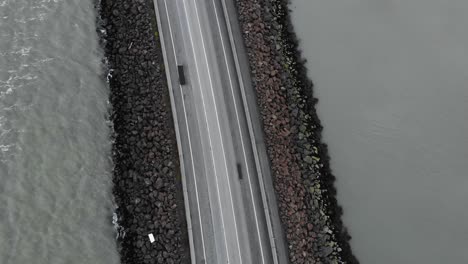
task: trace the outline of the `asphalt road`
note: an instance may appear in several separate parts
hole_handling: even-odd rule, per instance
[[[253,90],[244,70],[248,67],[244,58],[238,59],[238,46],[235,41],[240,35],[232,25],[230,18],[234,15],[232,2],[226,3],[222,0],[155,0],[155,4],[172,104],[180,157],[191,252],[192,263],[286,263],[286,252],[282,235],[270,174],[256,112],[252,107]],[[183,65],[186,82],[183,86],[179,83],[178,65]]]

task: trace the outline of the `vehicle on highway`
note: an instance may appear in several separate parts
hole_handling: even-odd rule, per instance
[[[182,65],[178,65],[178,72],[179,78],[179,82],[181,85],[185,85],[186,84],[186,80],[184,70],[184,66]]]
[[[239,162],[235,165],[237,165],[238,176],[241,181],[243,178],[242,170],[241,165]]]

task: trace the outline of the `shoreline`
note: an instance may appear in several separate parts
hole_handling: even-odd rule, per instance
[[[105,56],[105,62],[108,68],[107,77],[110,89],[111,119],[113,126],[113,159],[114,163],[113,178],[113,191],[116,207],[114,222],[117,228],[118,250],[123,264],[144,263],[190,263],[190,256],[177,146],[168,91],[164,69],[164,64],[159,42],[152,0],[135,0],[130,2],[121,0],[101,0],[96,5],[99,17],[97,30]],[[148,235],[154,234],[155,243],[150,243]]]
[[[275,188],[279,204],[280,218],[286,233],[290,263],[359,263],[351,251],[349,243],[350,238],[341,220],[342,210],[336,199],[335,178],[331,173],[327,148],[321,139],[321,125],[315,109],[316,99],[313,95],[313,84],[307,76],[307,71],[298,46],[298,41],[290,19],[287,0],[236,0],[238,13],[252,73],[253,84],[256,90],[259,109],[261,113],[268,152],[272,167]]]

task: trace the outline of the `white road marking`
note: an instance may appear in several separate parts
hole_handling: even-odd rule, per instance
[[[195,9],[197,17],[197,20],[201,37],[203,50],[206,64],[207,64],[209,78],[211,91],[214,103],[215,113],[217,121],[218,131],[221,138],[221,145],[226,174],[226,178],[228,185],[229,194],[231,205],[231,207],[233,214],[234,225],[236,237],[238,251],[240,263],[242,263],[242,255],[240,249],[240,244],[238,234],[237,222],[236,220],[233,200],[232,197],[232,193],[229,178],[229,172],[228,172],[224,146],[223,141],[223,134],[221,130],[217,107],[212,82],[212,77],[211,77],[209,64],[206,51],[201,27],[200,18],[198,11],[197,5],[195,3]]]
[[[196,174],[194,165],[194,161],[192,149],[191,139],[189,125],[188,125],[186,108],[183,96],[182,98],[182,102],[185,120],[185,125],[186,125],[189,144],[189,149],[191,157],[192,168],[193,174],[195,181],[195,189],[197,201],[198,214],[199,218],[200,225],[200,229],[202,244],[203,255],[203,259],[206,259],[206,252],[203,231],[203,226],[201,217],[201,213],[200,206],[198,190],[196,180]],[[174,40],[171,25],[168,12],[166,0],[163,0],[164,2],[167,19],[168,23],[172,46],[173,47],[174,59],[177,65],[177,58],[176,54]],[[181,86],[179,83],[179,87],[181,91],[181,94],[183,94],[183,91]]]
[[[216,8],[215,0],[213,0],[213,4],[215,12],[215,17],[216,17],[219,34],[223,50],[224,58],[227,70],[229,81],[232,98],[233,98],[236,117],[237,124],[239,132],[241,143],[244,159],[246,166],[247,177],[249,184],[249,188],[252,199],[252,204],[254,212],[255,223],[257,231],[258,238],[260,246],[260,252],[262,260],[262,263],[265,263],[265,259],[263,250],[262,239],[260,233],[259,223],[255,204],[255,200],[253,192],[251,179],[250,174],[250,170],[248,164],[244,143],[242,135],[242,131],[236,102],[237,103],[234,92],[233,84],[231,76],[230,69],[227,59],[226,49],[225,48],[223,36],[220,25],[219,17]],[[225,22],[228,23],[228,21]]]
[[[232,51],[233,51],[235,66],[237,70],[237,76],[239,80],[239,85],[244,106],[245,114],[247,120],[247,124],[249,132],[251,144],[253,150],[253,154],[255,162],[261,193],[262,203],[266,218],[268,231],[270,238],[270,243],[271,249],[273,256],[273,260],[274,264],[279,264],[279,260],[278,255],[276,244],[276,239],[274,235],[271,217],[270,216],[270,211],[268,207],[268,203],[264,180],[256,143],[254,130],[253,127],[246,95],[245,92],[244,81],[242,73],[236,46],[235,42],[233,38],[233,31],[230,23],[229,12],[227,7],[226,0],[221,0],[221,1],[226,19],[226,24],[228,31],[228,35],[230,39]]]
[[[205,100],[203,98],[203,93],[201,90],[202,85],[200,75],[197,64],[195,61],[195,66],[197,74],[199,85],[205,117],[206,126],[207,126],[209,140],[210,150],[212,158],[215,175],[215,179],[217,192],[218,202],[220,207],[221,215],[221,221],[225,245],[226,254],[229,264],[229,249],[227,245],[227,237],[225,227],[224,219],[223,208],[220,197],[219,186],[218,180],[216,176],[216,168],[214,156],[213,152],[211,135],[208,122],[206,108]],[[194,56],[196,53],[192,35],[191,30],[189,30],[189,36],[192,48]],[[186,14],[187,24],[189,24],[188,18],[188,14],[186,6],[185,0],[183,0],[184,9]],[[209,68],[208,70],[210,84],[212,87],[211,76],[209,73]],[[204,44],[202,45],[203,49],[205,49]],[[203,36],[200,37],[203,39]],[[201,27],[200,30],[201,33]],[[222,140],[221,143],[222,145]]]

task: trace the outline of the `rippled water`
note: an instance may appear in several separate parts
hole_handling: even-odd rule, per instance
[[[452,263],[468,263],[468,25],[468,1],[456,0],[441,1],[427,0],[390,1],[384,0],[292,0],[293,20],[297,30],[310,74],[315,83],[316,95],[319,99],[318,112],[324,126],[324,137],[329,146],[332,168],[337,177],[338,199],[344,208],[344,221],[353,237],[351,245],[362,264],[419,263],[429,264]]]
[[[107,120],[109,91],[103,78],[101,64],[102,53],[98,46],[95,30],[95,10],[92,0],[0,0],[0,264],[41,263],[119,263],[112,222],[111,170],[112,166],[110,158],[111,145]]]

